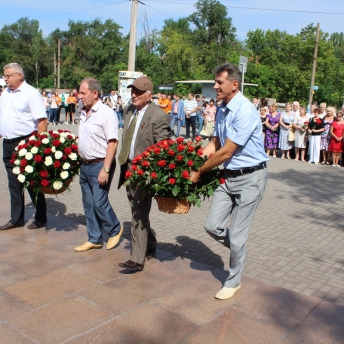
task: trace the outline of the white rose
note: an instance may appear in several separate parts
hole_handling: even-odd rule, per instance
[[[22,183],[24,183],[26,178],[23,174],[19,174],[17,179]]]
[[[33,147],[32,149],[31,147],[31,153],[36,154],[38,152],[38,148],[37,147]]]
[[[63,138],[67,137],[68,133],[64,132],[62,132],[61,134],[60,132],[60,137],[65,137]]]
[[[33,171],[33,167],[29,165],[25,167],[25,171],[28,173],[32,173]]]
[[[27,152],[25,155],[25,159],[30,160],[33,158],[33,154],[31,152]]]
[[[56,190],[58,190],[62,188],[63,184],[61,181],[57,181],[53,183],[53,188]]]
[[[55,156],[54,154],[55,158],[56,159],[61,159],[63,155],[64,154],[60,151],[55,152]]]
[[[56,148],[53,146],[51,149],[51,150],[54,154],[56,152]]]
[[[28,151],[24,148],[19,151],[19,156],[25,156],[27,152]]]
[[[56,134],[61,134],[56,130],[54,130],[53,133]]]
[[[53,160],[52,160],[51,156],[49,156],[45,158],[45,160],[44,164],[47,166],[49,166],[53,164]]]
[[[16,165],[20,165],[20,159],[19,161],[18,159],[14,161],[15,166]]]
[[[73,160],[77,160],[77,154],[75,153],[71,153],[69,156],[70,159]]]
[[[64,179],[68,178],[69,174],[67,171],[64,171],[60,173],[61,178]]]
[[[66,170],[70,168],[70,164],[67,162],[65,163],[64,163],[62,167],[64,171],[65,170]]]
[[[15,151],[18,151],[18,147],[19,146],[15,147]]]
[[[25,140],[21,140],[18,145],[22,145],[25,144]]]
[[[19,175],[20,173],[20,167],[19,166],[15,166],[12,171],[13,173]]]
[[[48,138],[44,138],[43,140],[42,138],[42,143],[44,144],[48,144],[49,143],[49,139]]]
[[[63,137],[59,137],[61,138],[59,139],[61,143],[63,143],[67,140]]]
[[[36,140],[36,138],[33,134],[29,139],[30,140]]]

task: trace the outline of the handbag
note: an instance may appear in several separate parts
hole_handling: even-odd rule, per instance
[[[295,136],[293,130],[291,129],[288,134],[288,141],[293,142],[291,141],[295,141]]]

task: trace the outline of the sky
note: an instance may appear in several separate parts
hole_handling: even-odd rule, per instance
[[[294,34],[299,32],[304,27],[311,23],[320,23],[321,30],[330,33],[344,31],[343,21],[344,17],[344,11],[343,0],[290,0],[286,1],[276,0],[243,0],[239,1],[219,0],[227,8],[228,14],[232,19],[232,24],[236,29],[237,38],[245,40],[247,32],[258,28],[264,30],[279,30]],[[68,20],[81,21],[89,21],[98,18],[102,20],[111,19],[123,27],[122,34],[126,34],[130,31],[131,0],[60,0],[54,3],[44,0],[12,0],[10,1],[0,1],[1,7],[0,26],[11,24],[23,17],[39,20],[44,37],[55,29],[68,30]],[[139,37],[143,31],[142,23],[146,14],[150,29],[161,29],[165,19],[177,19],[188,16],[196,10],[194,6],[197,0],[142,0],[144,4],[139,4],[137,32]]]

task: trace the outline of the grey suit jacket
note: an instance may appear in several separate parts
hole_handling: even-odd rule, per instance
[[[135,140],[135,144],[134,157],[140,154],[144,151],[150,146],[165,139],[170,139],[171,135],[170,123],[170,119],[168,115],[159,107],[151,102],[146,110],[141,121]],[[125,108],[123,113],[124,119],[124,128],[122,136],[122,144],[124,139],[130,120],[135,109],[134,105],[130,105]],[[125,173],[129,165],[125,164],[121,166],[120,179],[119,177],[118,189],[122,185],[125,179]]]

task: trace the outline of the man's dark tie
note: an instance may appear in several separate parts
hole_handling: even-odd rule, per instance
[[[127,161],[130,150],[131,145],[135,129],[137,120],[137,112],[138,114],[137,110],[133,115],[133,117],[127,129],[125,136],[118,158],[118,160],[120,164],[121,165],[125,164]]]

